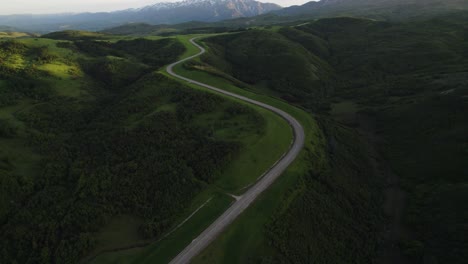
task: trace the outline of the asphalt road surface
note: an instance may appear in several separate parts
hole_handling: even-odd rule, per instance
[[[199,56],[206,52],[204,48],[196,43],[194,38],[189,41],[201,50],[199,53],[169,65],[166,70],[171,75],[177,78],[206,88],[228,96],[236,98],[267,109],[277,114],[287,121],[293,129],[294,135],[294,139],[288,152],[272,167],[265,173],[263,177],[250,187],[250,189],[241,196],[241,198],[234,203],[217,219],[169,263],[174,264],[182,264],[189,263],[192,258],[196,256],[214,240],[218,237],[223,230],[229,225],[247,208],[253,203],[255,199],[273,183],[286,169],[296,158],[303,147],[305,137],[303,128],[297,120],[287,113],[279,109],[264,103],[211,86],[176,74],[173,70],[174,66]]]

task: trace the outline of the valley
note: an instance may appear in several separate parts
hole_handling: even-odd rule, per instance
[[[117,12],[56,15],[0,15],[0,43],[0,263],[456,263],[466,261],[467,184],[468,40],[468,8],[464,1],[415,0],[411,1],[324,0],[283,8],[272,4],[249,1],[191,1],[160,3]]]

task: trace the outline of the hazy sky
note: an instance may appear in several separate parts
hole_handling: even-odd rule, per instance
[[[4,15],[7,14],[18,14],[31,13],[38,14],[66,12],[83,12],[88,11],[92,12],[101,11],[109,11],[140,7],[159,2],[174,2],[178,0],[96,0],[1,0],[0,14]],[[298,5],[309,1],[307,0],[258,0],[262,2],[271,2],[276,3],[282,6]]]

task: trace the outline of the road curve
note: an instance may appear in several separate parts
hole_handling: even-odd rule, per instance
[[[199,254],[205,248],[230,224],[247,208],[253,203],[255,199],[273,183],[286,169],[296,158],[304,145],[305,135],[304,130],[300,123],[293,117],[289,114],[279,109],[264,103],[233,93],[190,79],[177,74],[172,70],[175,66],[199,56],[207,51],[195,42],[196,37],[189,40],[193,45],[200,49],[200,53],[186,58],[167,66],[166,71],[171,75],[177,78],[203,87],[231,97],[233,97],[269,110],[277,114],[287,121],[292,128],[294,133],[294,138],[289,150],[275,165],[266,172],[262,178],[258,181],[234,203],[217,219],[169,263],[174,264],[182,264],[189,263],[191,259]]]

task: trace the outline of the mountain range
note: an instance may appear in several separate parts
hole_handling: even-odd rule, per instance
[[[253,0],[184,0],[177,2],[168,2],[158,3],[140,8],[135,8],[112,12],[38,15],[14,15],[0,16],[0,25],[8,26],[31,32],[42,33],[74,29],[93,31],[122,32],[129,34],[133,31],[140,33],[150,33],[159,32],[168,28],[174,28],[174,24],[185,23],[175,28],[212,27],[223,27],[238,28],[283,23],[300,20],[307,20],[325,17],[342,16],[352,16],[363,17],[380,20],[408,20],[464,10],[468,10],[468,1],[464,0],[330,0],[312,1],[300,6],[293,6],[286,8],[282,8],[278,5],[269,3],[263,3]]]
[[[46,32],[69,29],[96,30],[117,26],[128,23],[171,24],[193,21],[198,21],[211,22],[235,18],[257,16],[281,9],[279,5],[268,3],[263,3],[253,0],[184,0],[175,3],[165,2],[147,6],[140,8],[136,8],[112,12],[86,13],[79,13],[75,14],[69,13],[62,14],[34,15],[28,14],[0,16],[0,25],[6,25],[30,31]]]

